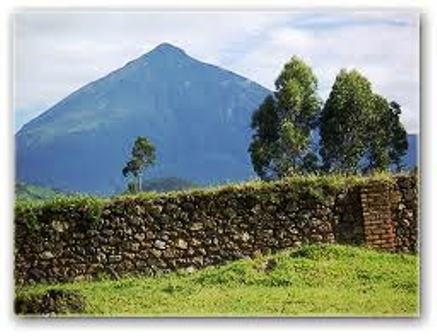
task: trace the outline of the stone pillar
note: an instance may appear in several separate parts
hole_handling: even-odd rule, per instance
[[[392,220],[391,212],[390,185],[387,183],[375,181],[363,186],[361,190],[361,201],[363,213],[363,218],[364,240],[365,245],[378,248],[389,251],[396,251],[396,233],[394,224]]]

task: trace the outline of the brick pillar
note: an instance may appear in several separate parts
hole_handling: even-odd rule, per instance
[[[395,227],[392,221],[391,211],[390,188],[389,184],[382,182],[372,182],[362,187],[361,192],[361,201],[363,213],[363,218],[364,240],[365,245],[391,251],[395,251],[396,247],[396,234]]]

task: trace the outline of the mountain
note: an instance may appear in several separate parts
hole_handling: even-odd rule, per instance
[[[196,60],[177,47],[165,43],[121,68],[79,89],[27,124],[16,135],[16,150],[17,180],[69,192],[109,194],[126,190],[126,182],[120,173],[129,156],[131,147],[137,136],[147,136],[157,148],[157,164],[145,174],[145,180],[155,181],[152,188],[163,189],[157,183],[169,184],[167,179],[172,177],[198,185],[214,184],[247,179],[254,176],[247,149],[251,138],[250,122],[252,114],[269,92],[266,88],[227,70]],[[410,147],[405,162],[408,168],[415,166],[417,161],[417,135],[408,135]]]
[[[177,47],[165,43],[121,68],[79,89],[27,124],[16,135],[16,159],[18,180],[68,191],[73,191],[106,194],[122,189],[125,184],[121,171],[129,155],[131,146],[137,136],[147,136],[157,148],[157,165],[147,172],[145,178],[158,178],[174,176],[200,184],[214,184],[226,181],[247,179],[253,174],[247,150],[250,139],[250,122],[252,113],[269,93],[267,89],[245,78],[216,66],[201,62],[191,57]]]
[[[152,179],[144,181],[143,186],[144,191],[164,192],[173,191],[178,191],[196,188],[197,185],[187,180],[175,177],[167,177],[165,178],[160,178]]]
[[[419,134],[407,134],[408,149],[406,155],[402,159],[403,170],[410,170],[418,166],[419,162],[418,161],[418,151],[420,150],[419,146],[418,141]],[[312,150],[316,152],[320,152],[320,140],[321,142],[320,132],[317,127],[311,134],[310,142],[312,143]],[[396,170],[396,167],[392,166],[388,169]],[[319,155],[319,161],[321,158]],[[321,164],[321,161],[318,162]]]
[[[418,159],[418,152],[420,149],[417,141],[419,135],[417,134],[409,134],[407,140],[408,138],[408,149],[407,153],[404,158],[403,161],[405,168],[410,169],[418,166],[419,164]]]

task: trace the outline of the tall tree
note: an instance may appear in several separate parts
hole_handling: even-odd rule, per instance
[[[381,170],[389,166],[390,162],[389,152],[390,138],[390,130],[389,126],[390,108],[388,101],[380,95],[374,94],[372,103],[373,103],[368,122],[366,146],[366,152],[362,161],[363,169],[364,171]]]
[[[255,131],[249,149],[255,172],[263,179],[269,179],[279,177],[289,173],[302,170],[306,161],[305,157],[310,154],[309,141],[311,130],[316,127],[321,105],[321,101],[317,94],[317,80],[310,67],[294,55],[285,66],[275,82],[276,91],[273,96],[268,96],[252,117],[252,127]]]
[[[254,113],[252,116],[251,128],[255,130],[252,141],[249,147],[249,151],[251,158],[254,170],[261,179],[270,179],[274,177],[275,171],[272,160],[275,156],[276,150],[276,143],[279,137],[278,131],[279,125],[279,121],[277,113],[276,103],[273,96],[268,95],[258,109]]]
[[[340,171],[349,173],[362,172],[367,172],[375,170],[387,170],[392,164],[400,169],[402,158],[406,152],[408,145],[406,132],[399,119],[401,112],[400,107],[396,102],[389,103],[383,96],[373,93],[370,82],[356,70],[348,71],[342,69],[336,79],[328,99],[322,111],[320,120],[321,152],[325,168],[332,171]]]
[[[285,64],[284,68],[275,82],[276,91],[275,96],[277,100],[278,114],[281,120],[281,124],[285,120],[291,122],[305,134],[308,136],[310,131],[314,127],[320,112],[321,101],[317,93],[318,82],[316,77],[313,73],[311,68],[296,56],[293,56],[289,62]]]
[[[367,131],[368,121],[371,116],[372,105],[373,101],[373,95],[370,82],[356,70],[348,71],[342,69],[336,78],[333,87],[321,113],[320,123],[321,148],[320,152],[323,159],[325,169],[329,170],[349,172],[357,172],[360,168],[360,161],[366,149]]]
[[[145,137],[137,137],[132,149],[130,158],[123,169],[122,174],[126,177],[130,175],[134,177],[137,181],[137,191],[142,191],[142,176],[145,169],[153,165],[156,159],[155,148],[151,142]],[[130,185],[128,189],[132,189],[132,185]]]
[[[302,163],[303,158],[301,154],[308,144],[309,138],[300,128],[296,127],[294,123],[286,119],[281,125],[279,132],[279,138],[277,144],[277,153],[273,159],[273,160],[277,175],[281,177],[287,175],[294,173]]]
[[[400,106],[397,102],[393,101],[390,104],[390,116],[389,120],[390,134],[391,143],[390,141],[389,154],[390,162],[395,166],[397,170],[401,170],[403,168],[402,163],[402,158],[406,155],[408,148],[408,142],[407,133],[405,129],[400,120],[400,116],[402,112]]]

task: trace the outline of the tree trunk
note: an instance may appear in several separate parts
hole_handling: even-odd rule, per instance
[[[142,192],[142,174],[139,174],[138,177],[138,191],[141,192]]]

